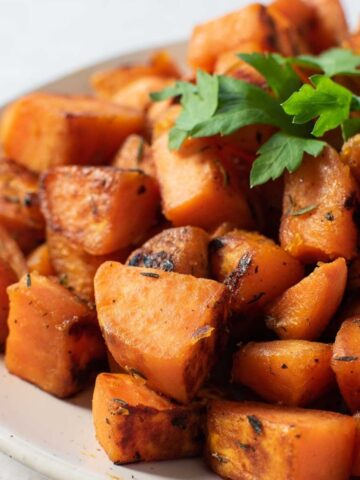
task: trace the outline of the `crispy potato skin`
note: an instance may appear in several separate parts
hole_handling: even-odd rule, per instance
[[[292,287],[287,290],[279,297],[264,308],[267,315],[267,326],[275,331],[280,338],[287,339],[293,339],[314,340],[318,338],[336,312],[342,300],[347,281],[347,267],[344,258],[339,258],[329,264],[321,264],[308,276]]]
[[[93,373],[99,369],[104,367],[106,363],[106,356],[105,347],[97,324],[95,312],[91,310],[68,290],[59,284],[54,278],[40,276],[36,272],[23,276],[19,282],[8,287],[8,291],[10,302],[10,308],[8,321],[9,331],[6,347],[5,363],[9,372],[36,385],[45,391],[61,398],[71,396],[83,388]]]
[[[201,279],[172,272],[163,272],[153,269],[143,269],[125,266],[115,262],[105,262],[98,270],[95,276],[95,297],[99,321],[107,346],[118,364],[126,369],[138,371],[147,378],[149,386],[183,403],[190,401],[202,385],[212,366],[223,341],[227,310],[227,294],[225,286],[212,280]]]
[[[17,282],[17,276],[8,263],[6,262],[0,257],[0,351],[3,346],[5,342],[6,338],[8,334],[8,330],[7,321],[9,309],[9,301],[7,293],[7,287],[12,284]]]
[[[0,225],[0,257],[7,262],[17,275],[19,278],[25,274],[28,270],[27,264],[23,254],[15,240],[11,237],[7,230]]]
[[[358,203],[358,188],[349,168],[341,162],[336,151],[328,146],[318,158],[306,157],[298,170],[292,174],[286,174],[282,217],[280,231],[281,246],[295,257],[306,263],[313,263],[332,260],[338,257],[343,257],[348,260],[354,257],[356,253],[357,229],[354,220],[354,212]],[[298,210],[310,206],[315,206],[312,210],[304,214],[294,215]]]
[[[123,169],[141,169],[148,175],[154,177],[156,176],[155,166],[150,146],[140,135],[133,134],[133,135],[128,136],[114,158],[112,164],[115,167]]]
[[[350,167],[351,172],[355,178],[359,183],[360,179],[360,133],[348,139],[344,144],[343,144],[340,155],[342,162]]]
[[[200,405],[179,406],[150,390],[142,379],[130,377],[126,374],[112,374],[102,373],[97,377],[93,399],[93,416],[97,438],[111,460],[117,464],[123,464],[141,461],[151,461],[175,459],[198,455],[201,450],[201,433],[200,424],[202,410]]]
[[[137,242],[137,238],[144,234],[155,222],[159,200],[158,188],[155,180],[141,171],[121,170],[114,167],[86,167],[70,166],[53,168],[42,176],[41,185],[41,199],[42,209],[48,225],[54,231],[62,234],[91,255],[105,255]]]
[[[43,276],[51,276],[55,275],[55,271],[51,262],[49,252],[49,248],[47,242],[38,247],[33,251],[31,253],[27,258],[27,264],[29,272],[36,272]]]
[[[16,101],[7,108],[2,119],[0,130],[0,141],[6,155],[28,168],[37,172],[41,172],[55,166],[73,164],[81,164],[96,165],[108,163],[114,155],[123,141],[129,134],[140,132],[144,126],[144,117],[142,113],[136,110],[123,107],[109,102],[88,97],[76,96],[64,96],[41,93],[34,93]]]
[[[175,226],[190,225],[196,226],[206,229],[213,229],[223,222],[231,222],[242,228],[250,228],[254,226],[254,220],[244,190],[244,186],[238,183],[238,169],[231,163],[219,158],[219,150],[206,139],[193,139],[186,141],[179,151],[170,151],[168,144],[168,134],[165,133],[155,140],[153,147],[154,159],[162,197],[163,213]]]
[[[132,266],[141,267],[159,268],[165,271],[173,271],[179,273],[192,275],[196,277],[209,277],[208,253],[209,235],[203,230],[199,228],[190,226],[182,227],[167,229],[163,231],[143,244],[143,246],[133,251],[127,260],[127,264]]]
[[[213,240],[210,244],[210,257],[212,273],[217,281],[225,281],[230,291],[231,297],[230,305],[233,310],[239,313],[262,309],[265,304],[275,298],[288,288],[299,281],[304,276],[304,270],[299,261],[293,258],[271,240],[257,233],[240,230],[235,230]]]
[[[64,235],[53,231],[49,228],[47,232],[47,241],[50,258],[56,274],[62,283],[83,299],[94,302],[94,276],[99,266],[106,261],[113,260],[124,262],[127,257],[129,252],[129,247],[107,255],[93,255],[89,254],[76,244],[67,239]]]
[[[344,321],[341,326],[337,334],[333,348],[333,355],[331,364],[336,376],[341,393],[346,403],[353,413],[360,409],[360,359],[359,355],[360,343],[360,317],[356,316]]]
[[[232,377],[233,382],[242,384],[249,387],[269,402],[292,406],[306,406],[329,391],[335,384],[335,378],[330,363],[332,352],[332,346],[325,344],[300,340],[280,340],[267,342],[249,342],[236,353],[233,364]]]
[[[45,228],[45,222],[40,210],[38,195],[38,178],[36,174],[8,159],[4,158],[0,160],[0,224],[4,226],[15,239],[21,248],[27,252],[31,251],[44,238]]]
[[[252,402],[243,402],[239,403],[217,400],[209,402],[207,425],[206,458],[211,468],[221,477],[237,480],[259,479],[264,480],[348,480],[350,472],[355,434],[355,424],[353,418],[335,413],[316,410],[307,410],[274,406]]]

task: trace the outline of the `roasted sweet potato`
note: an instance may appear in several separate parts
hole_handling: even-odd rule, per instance
[[[336,312],[341,302],[345,290],[347,275],[347,269],[345,260],[341,257],[329,264],[321,264],[308,276],[292,287],[287,290],[278,298],[266,306],[267,320],[267,326],[275,331],[280,338],[287,339],[293,339],[314,340],[318,338]]]
[[[150,128],[152,135],[152,139],[153,141],[160,137],[164,134],[169,132],[169,131],[174,125],[182,109],[181,105],[175,104],[168,107],[164,109],[156,116],[150,120]]]
[[[124,107],[136,109],[145,113],[150,106],[152,102],[150,95],[153,92],[160,91],[174,84],[177,78],[166,78],[159,76],[149,75],[133,80],[124,86],[115,94],[111,100],[115,103]]]
[[[201,408],[199,404],[184,406],[176,405],[148,388],[143,379],[125,374],[111,374],[103,373],[97,376],[93,399],[93,416],[97,439],[111,460],[117,464],[123,464],[142,461],[149,461],[171,459],[193,456],[200,453],[202,445],[202,432],[200,426]]]
[[[27,260],[27,264],[29,272],[36,272],[43,276],[51,276],[55,275],[55,271],[52,264],[49,254],[48,244],[44,243],[38,247],[28,256]]]
[[[149,64],[130,66],[122,66],[117,68],[96,72],[91,78],[92,85],[97,95],[101,98],[108,100],[112,99],[116,93],[130,83],[141,78],[148,76],[157,76],[166,78],[169,77],[176,78],[180,76],[180,71],[166,51],[158,51],[151,58]]]
[[[97,165],[109,162],[123,141],[129,134],[140,132],[144,125],[144,115],[139,111],[119,106],[109,102],[88,97],[74,96],[63,96],[41,93],[34,93],[18,100],[9,106],[5,112],[0,126],[0,141],[6,155],[21,164],[34,171],[41,172],[55,166],[73,164]]]
[[[310,23],[309,40],[310,44],[314,53],[319,53],[332,47],[339,45],[347,36],[349,32],[344,11],[341,4],[341,0],[303,0],[304,2],[315,10],[315,19]]]
[[[356,425],[356,431],[355,444],[353,461],[352,466],[352,470],[351,472],[352,476],[359,477],[360,475],[360,413],[356,413],[353,417],[355,421]]]
[[[6,262],[0,257],[0,350],[1,350],[8,334],[8,329],[7,322],[9,307],[9,301],[7,293],[7,287],[12,284],[17,282],[17,276],[8,263]]]
[[[350,473],[355,435],[355,423],[352,417],[330,412],[275,406],[252,402],[235,403],[226,401],[215,400],[210,403],[207,418],[206,458],[211,468],[222,477],[237,480],[290,480],[347,480]]]
[[[210,252],[211,266],[214,277],[219,281],[224,281],[230,290],[231,298],[230,305],[233,310],[240,313],[255,309],[260,309],[268,302],[272,300],[296,283],[303,277],[304,271],[301,264],[271,240],[257,233],[238,230],[234,230],[226,235],[213,239],[210,245]]]
[[[42,176],[41,193],[42,210],[49,226],[53,231],[60,233],[92,255],[103,255],[114,252],[133,243],[155,222],[159,200],[159,194],[156,181],[141,171],[123,170],[112,167],[89,167],[69,166],[51,169]]]
[[[327,392],[335,385],[335,377],[330,366],[332,351],[332,346],[326,344],[301,340],[279,340],[266,342],[251,342],[240,348],[234,358],[232,373],[233,382],[242,384],[252,389],[267,401],[291,406],[307,406]]]
[[[354,220],[354,212],[358,202],[358,193],[357,186],[350,172],[349,167],[340,162],[339,157],[336,151],[328,146],[318,158],[307,156],[298,170],[292,174],[286,174],[283,207],[283,214],[280,231],[280,238],[282,247],[295,257],[306,263],[314,263],[318,261],[326,261],[341,257],[351,260],[356,254],[357,230]]]
[[[45,222],[40,210],[38,195],[38,176],[26,168],[7,159],[0,159],[0,224],[4,226],[15,239],[22,249],[28,252],[32,250],[44,238],[45,230]]]
[[[360,317],[358,316],[349,319],[343,322],[337,334],[333,348],[332,367],[336,375],[337,381],[342,395],[349,408],[354,412],[360,409],[360,358],[359,354],[360,344]]]
[[[160,233],[146,242],[143,246],[132,252],[127,261],[127,264],[133,266],[160,269],[166,271],[173,271],[179,273],[192,275],[196,277],[209,277],[208,253],[209,235],[202,229],[195,227],[188,226],[184,227],[173,228],[164,230]]]
[[[231,162],[226,163],[219,159],[219,150],[205,139],[195,139],[187,141],[179,151],[170,151],[168,144],[168,135],[164,134],[155,140],[153,147],[154,159],[162,196],[164,215],[176,226],[191,225],[209,229],[217,227],[221,223],[227,221],[244,228],[252,227],[254,223],[244,190],[238,180],[238,171]]]
[[[0,224],[0,258],[7,262],[17,275],[19,278],[25,274],[28,270],[25,258],[18,245],[16,242],[5,229]]]
[[[155,177],[156,174],[155,167],[150,147],[146,141],[139,135],[134,134],[127,137],[127,138],[113,160],[112,165],[115,167],[125,169],[141,169],[148,175]]]
[[[124,262],[131,250],[127,248],[122,249],[107,255],[93,255],[89,254],[76,244],[67,239],[64,235],[60,234],[48,229],[47,236],[47,241],[51,262],[58,277],[61,284],[70,289],[83,299],[94,302],[94,276],[99,266],[106,261],[113,260]]]
[[[8,287],[10,306],[8,322],[9,332],[6,347],[5,362],[9,372],[38,386],[47,392],[59,397],[67,397],[79,391],[87,382],[93,373],[106,365],[106,355],[105,348],[97,322],[95,312],[91,310],[67,289],[59,284],[56,279],[41,276],[36,273],[31,273],[24,276],[19,282]]]
[[[232,51],[243,43],[250,41],[256,42],[264,47],[262,50],[278,50],[278,45],[276,31],[276,24],[268,13],[266,8],[258,3],[254,3],[236,11],[215,19],[203,24],[197,25],[193,31],[188,50],[188,62],[193,69],[201,69],[209,72],[213,70],[217,59],[222,53]]]
[[[214,281],[171,272],[162,272],[158,270],[127,267],[115,262],[105,262],[98,270],[95,276],[95,296],[99,322],[108,348],[119,365],[131,372],[136,371],[147,378],[149,386],[181,402],[189,402],[203,383],[215,360],[215,354],[223,340],[226,323],[227,292],[224,286]]]
[[[348,48],[352,50],[356,53],[359,54],[360,50],[360,31],[358,28],[355,32],[351,32],[351,34],[347,36],[346,37],[342,43],[342,47],[344,48]]]
[[[360,134],[357,134],[344,143],[341,150],[340,157],[343,162],[350,167],[351,172],[355,178],[359,183],[360,179]]]

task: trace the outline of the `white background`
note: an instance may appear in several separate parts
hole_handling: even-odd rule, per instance
[[[78,68],[131,50],[135,50],[183,39],[188,37],[194,24],[201,21],[232,10],[249,2],[244,0],[5,0],[0,0],[0,104],[1,104],[32,88]],[[0,453],[0,480],[46,480],[43,476],[28,470]],[[342,0],[348,11],[348,17],[353,27],[357,24],[360,11],[360,0]]]

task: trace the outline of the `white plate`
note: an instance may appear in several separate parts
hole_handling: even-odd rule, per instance
[[[3,363],[3,357],[0,358],[0,450],[36,470],[56,480],[152,480],[156,479],[171,480],[189,479],[196,480],[209,480],[218,478],[207,469],[201,459],[195,459],[167,462],[134,464],[126,467],[115,466],[108,459],[98,444],[95,438],[91,412],[91,390],[83,393],[70,400],[65,401],[54,398],[28,383],[8,374]],[[135,63],[146,61],[155,48],[122,56],[84,69],[46,85],[41,86],[39,90],[67,93],[90,93],[89,77],[94,71],[122,64]],[[168,50],[181,65],[185,56],[185,43],[160,47]]]

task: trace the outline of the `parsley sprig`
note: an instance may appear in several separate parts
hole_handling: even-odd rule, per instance
[[[349,118],[352,111],[360,110],[360,98],[331,78],[337,75],[360,75],[360,56],[347,50],[336,48],[328,51],[317,57],[309,55],[292,58],[287,58],[275,53],[265,53],[239,54],[240,58],[255,68],[265,79],[268,86],[267,90],[235,78],[219,75],[212,75],[199,70],[196,77],[196,84],[180,81],[162,91],[151,94],[153,100],[158,101],[178,97],[183,109],[169,135],[169,145],[171,149],[179,149],[187,138],[209,137],[215,135],[228,135],[245,126],[262,124],[275,126],[278,130],[258,151],[258,155],[253,164],[250,176],[250,183],[252,187],[280,177],[286,169],[290,174],[300,166],[305,153],[315,156],[319,155],[327,143],[320,138],[328,131],[341,127],[345,139],[360,130],[360,119]],[[310,76],[307,84],[303,83],[293,67],[295,65],[312,69],[323,73]]]

